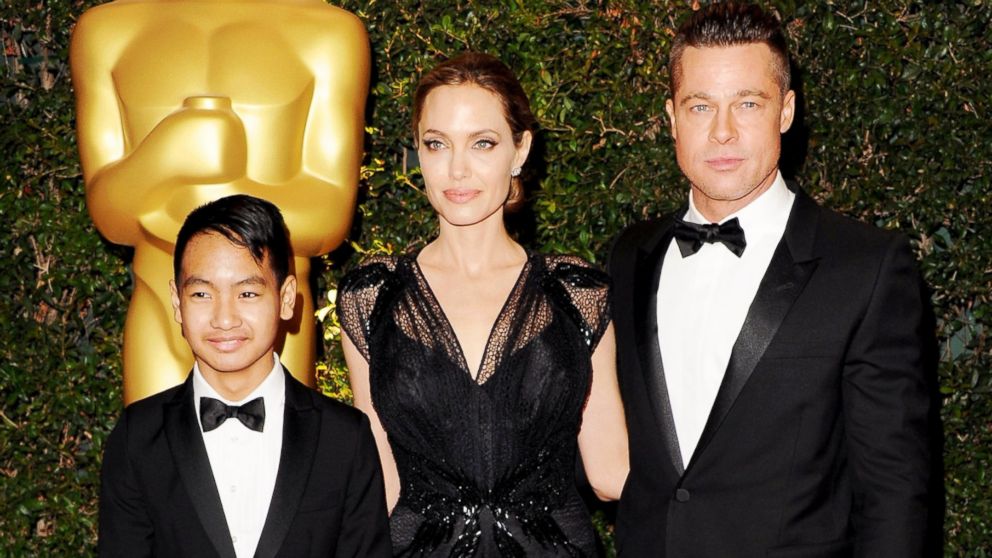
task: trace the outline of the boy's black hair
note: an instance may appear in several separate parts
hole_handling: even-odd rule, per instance
[[[247,195],[240,194],[225,197],[198,207],[188,215],[177,237],[174,255],[174,278],[179,283],[185,249],[190,240],[198,234],[215,233],[221,235],[234,244],[248,249],[256,263],[261,266],[266,257],[280,287],[288,276],[291,267],[292,251],[287,230],[281,213],[275,205],[265,200]]]

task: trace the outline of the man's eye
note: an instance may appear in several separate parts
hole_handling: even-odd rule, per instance
[[[710,109],[708,105],[704,105],[700,104],[702,105],[694,105],[689,108],[690,112],[698,112],[696,113],[706,112]]]
[[[741,103],[741,107],[747,109],[756,108],[759,106],[757,102],[751,101],[745,101]]]
[[[189,294],[190,298],[199,299],[204,299],[209,297],[209,296],[206,292],[198,291],[197,292],[193,292]]]
[[[241,298],[256,298],[261,295],[259,293],[251,291],[246,291],[241,293]]]

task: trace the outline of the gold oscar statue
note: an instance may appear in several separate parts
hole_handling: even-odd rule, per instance
[[[169,290],[175,236],[189,211],[204,203],[237,192],[272,200],[282,211],[290,232],[301,296],[282,350],[283,362],[297,378],[313,386],[316,341],[309,277],[310,259],[337,247],[347,235],[353,214],[362,150],[364,105],[369,83],[369,43],[364,27],[353,14],[316,0],[119,0],[90,9],[80,17],[72,38],[70,59],[77,104],[77,134],[89,212],[98,230],[111,242],[134,246],[134,287],[126,320],[124,338],[124,399],[127,404],[182,382],[191,367],[193,358],[173,318]]]

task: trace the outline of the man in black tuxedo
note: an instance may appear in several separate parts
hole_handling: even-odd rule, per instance
[[[666,105],[679,164],[691,185],[688,204],[670,217],[635,224],[618,236],[611,257],[620,382],[630,434],[631,470],[619,506],[615,532],[620,556],[685,557],[912,557],[922,554],[926,517],[928,398],[921,355],[924,339],[922,285],[906,238],[873,228],[819,207],[804,191],[786,185],[778,170],[781,136],[791,125],[795,107],[784,36],[778,21],[755,6],[729,2],[710,4],[691,16],[674,39],[669,63],[673,95]]]
[[[105,557],[301,558],[339,556],[391,556],[382,474],[368,419],[359,411],[310,390],[284,370],[274,349],[282,320],[291,319],[297,294],[295,277],[290,272],[292,254],[282,216],[273,204],[242,194],[206,204],[190,213],[178,236],[174,258],[175,278],[170,284],[175,315],[196,359],[186,383],[128,406],[106,443],[101,479],[98,555]]]

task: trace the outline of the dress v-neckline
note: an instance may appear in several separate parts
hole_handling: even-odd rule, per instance
[[[525,249],[526,259],[491,326],[485,343],[479,364],[474,374],[469,366],[462,343],[420,265],[418,259],[420,250],[411,255],[412,267],[423,290],[433,306],[437,308],[438,318],[443,322],[443,326],[452,339],[460,362],[458,364],[464,374],[470,379],[472,383],[480,387],[486,384],[496,373],[495,369],[484,378],[482,372],[491,356],[493,337],[497,328],[505,318],[511,301],[515,299],[518,291],[524,283],[532,264],[531,260],[532,256],[531,252]]]

